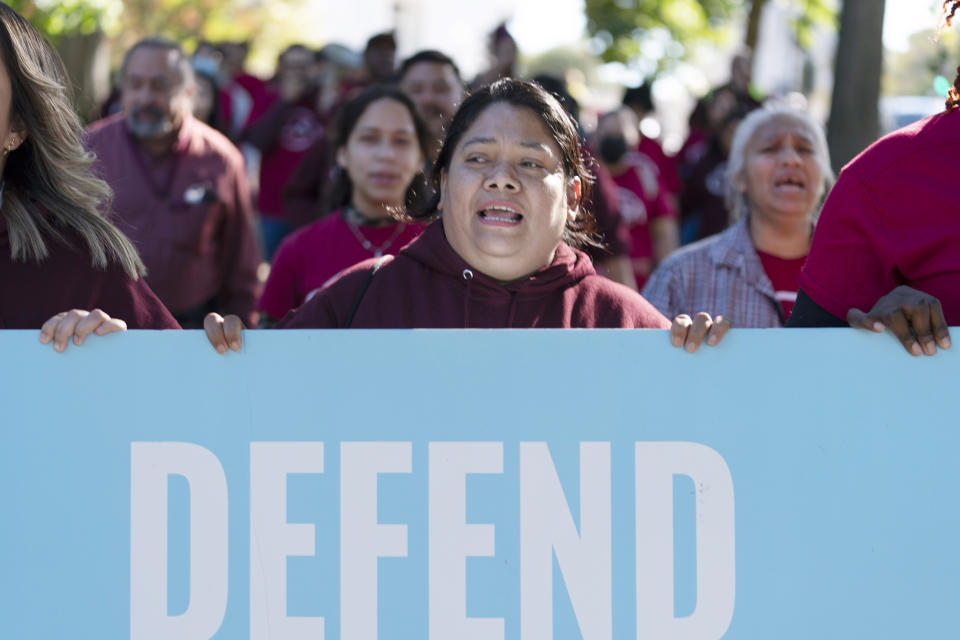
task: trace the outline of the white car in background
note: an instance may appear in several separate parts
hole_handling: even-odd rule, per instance
[[[945,98],[934,96],[891,96],[881,98],[879,102],[879,110],[881,133],[885,134],[942,111],[945,107]]]

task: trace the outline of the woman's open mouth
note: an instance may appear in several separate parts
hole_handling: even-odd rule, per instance
[[[376,172],[369,174],[369,177],[374,183],[382,185],[392,185],[400,181],[400,174],[389,172]]]
[[[496,202],[490,202],[484,204],[477,214],[483,224],[495,226],[514,226],[519,225],[524,216],[512,205],[508,203]]]
[[[799,177],[795,176],[785,176],[775,181],[774,185],[777,190],[782,192],[793,193],[803,192],[806,191],[806,181]]]

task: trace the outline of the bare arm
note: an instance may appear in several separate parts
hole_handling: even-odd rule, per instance
[[[658,265],[671,253],[679,247],[679,226],[676,217],[672,216],[656,217],[649,223],[649,231],[652,245],[654,265]]]

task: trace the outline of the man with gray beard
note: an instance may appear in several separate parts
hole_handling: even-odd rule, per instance
[[[213,311],[239,314],[246,321],[256,322],[254,307],[258,291],[256,271],[260,258],[242,155],[226,137],[191,116],[195,85],[189,61],[178,44],[160,39],[143,39],[126,53],[121,71],[123,112],[90,125],[87,145],[97,154],[96,168],[116,192],[112,208],[113,221],[134,241],[148,270],[147,282],[184,328],[199,328],[206,313]]]

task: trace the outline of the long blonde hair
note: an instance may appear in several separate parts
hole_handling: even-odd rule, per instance
[[[61,59],[49,43],[23,18],[5,4],[0,4],[0,56],[11,81],[12,97],[10,119],[15,128],[22,123],[27,139],[7,156],[0,213],[6,219],[12,260],[42,262],[49,254],[47,240],[51,238],[67,245],[78,235],[89,249],[93,266],[102,269],[114,261],[134,280],[144,274],[145,269],[134,246],[101,212],[109,210],[113,195],[109,186],[90,170],[95,156],[84,149],[81,139],[82,127],[68,93],[69,82]]]

